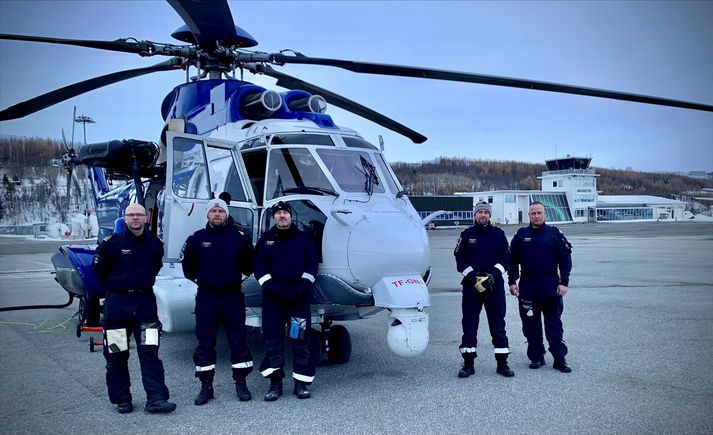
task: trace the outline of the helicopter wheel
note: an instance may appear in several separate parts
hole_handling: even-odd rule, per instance
[[[327,358],[330,363],[337,364],[343,364],[348,362],[350,358],[352,349],[350,336],[348,331],[343,325],[335,325],[331,327],[330,334],[330,346]]]
[[[318,366],[322,360],[322,336],[320,332],[316,329],[310,328],[310,336],[309,347],[310,359],[314,366]]]
[[[81,323],[78,323],[76,326],[76,337],[79,338],[81,337]]]
[[[94,337],[90,337],[89,342],[89,348],[90,352],[95,352],[95,344]]]

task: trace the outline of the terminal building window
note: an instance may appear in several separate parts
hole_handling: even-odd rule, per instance
[[[653,220],[653,212],[651,208],[645,207],[632,207],[630,208],[621,208],[601,209],[597,209],[597,221],[614,221],[637,220]]]
[[[546,220],[552,222],[567,222],[573,220],[571,214],[567,199],[565,194],[549,195],[533,194],[531,197],[531,201],[537,201],[542,203],[545,209]]]

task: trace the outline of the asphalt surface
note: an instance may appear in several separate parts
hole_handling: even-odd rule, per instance
[[[196,342],[192,334],[166,334],[162,339],[161,354],[172,399],[179,407],[171,415],[153,415],[142,412],[145,402],[134,348],[131,363],[135,412],[119,416],[106,397],[103,355],[88,352],[88,334],[75,337],[76,302],[64,309],[0,312],[0,416],[4,433],[21,434],[55,433],[273,433],[713,433],[713,223],[681,223],[597,224],[560,226],[574,246],[574,266],[563,318],[572,374],[563,374],[552,369],[549,354],[546,367],[529,370],[514,297],[508,297],[507,329],[512,352],[510,364],[517,376],[508,379],[497,375],[485,318],[481,320],[476,376],[461,380],[455,376],[460,366],[460,296],[452,253],[458,230],[443,230],[430,233],[434,278],[431,283],[430,343],[424,354],[407,360],[390,353],[385,342],[386,316],[383,312],[370,319],[344,323],[352,334],[353,350],[351,361],[344,365],[319,365],[310,401],[292,397],[290,383],[285,383],[285,396],[273,404],[261,401],[268,385],[255,371],[247,381],[255,399],[240,403],[234,393],[225,343],[220,338],[215,400],[200,408],[192,404],[200,385],[193,377],[192,353]],[[51,279],[49,256],[57,243],[0,237],[0,306],[35,304],[61,304],[67,300],[67,294]],[[258,330],[251,330],[248,341],[257,363],[265,352]],[[505,227],[509,237],[518,227]]]

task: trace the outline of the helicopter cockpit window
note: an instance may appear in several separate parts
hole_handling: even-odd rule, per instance
[[[335,146],[335,145],[330,136],[322,134],[311,134],[301,133],[299,134],[276,134],[272,137],[271,142],[274,145],[300,144],[309,145],[320,145]]]
[[[206,168],[206,162],[202,142],[184,138],[176,137],[173,143],[173,150],[174,152],[172,190],[176,196],[187,198],[210,199],[209,177]]]
[[[270,151],[266,193],[269,200],[287,195],[302,194],[330,195],[339,196],[308,149],[304,148],[283,148]]]
[[[360,148],[377,150],[376,146],[375,146],[363,139],[358,137],[348,136],[341,136],[347,146],[353,148]]]
[[[395,194],[401,190],[398,186],[392,175],[384,158],[383,154],[377,154],[376,157],[377,165],[385,178],[385,179],[390,191]]]
[[[208,146],[207,151],[211,184],[211,191],[216,195],[224,191],[230,193],[233,201],[247,201],[241,181],[236,168],[232,153],[227,149]]]
[[[239,207],[229,207],[229,212],[235,223],[248,237],[252,241],[253,225],[253,214],[251,210],[245,208]]]
[[[347,192],[366,192],[370,180],[373,193],[385,193],[384,183],[380,182],[380,178],[373,169],[374,167],[373,162],[369,154],[365,152],[350,150],[328,149],[318,149],[317,152],[327,168],[342,189]]]

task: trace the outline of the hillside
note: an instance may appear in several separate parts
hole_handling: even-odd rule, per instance
[[[417,163],[406,163],[398,162],[391,165],[407,192],[414,195],[447,195],[455,192],[496,190],[507,189],[539,190],[541,186],[538,176],[546,169],[546,165],[511,161],[471,160],[470,159],[441,157],[432,161]],[[692,191],[699,191],[705,187],[713,187],[713,181],[696,179],[677,174],[640,172],[600,168],[594,167],[596,173],[601,175],[597,180],[597,190],[606,195],[626,194],[631,195],[651,195],[669,198],[678,198]]]
[[[53,159],[60,159],[65,151],[61,143],[55,140],[39,138],[0,137],[0,225],[22,225],[37,222],[66,222],[69,212],[82,212],[87,207],[93,207],[88,192],[83,168],[77,167],[77,174],[85,194],[81,198],[73,193],[69,209],[66,200],[66,169],[52,165]],[[447,195],[459,191],[478,191],[507,189],[540,190],[540,181],[537,177],[546,169],[545,165],[510,161],[496,161],[441,157],[432,161],[417,163],[393,163],[393,169],[407,192],[414,195]],[[595,168],[599,176],[597,183],[598,190],[604,194],[635,194],[660,196],[670,198],[680,198],[690,192],[699,191],[705,187],[713,187],[711,179],[705,181],[674,174],[640,172]]]

